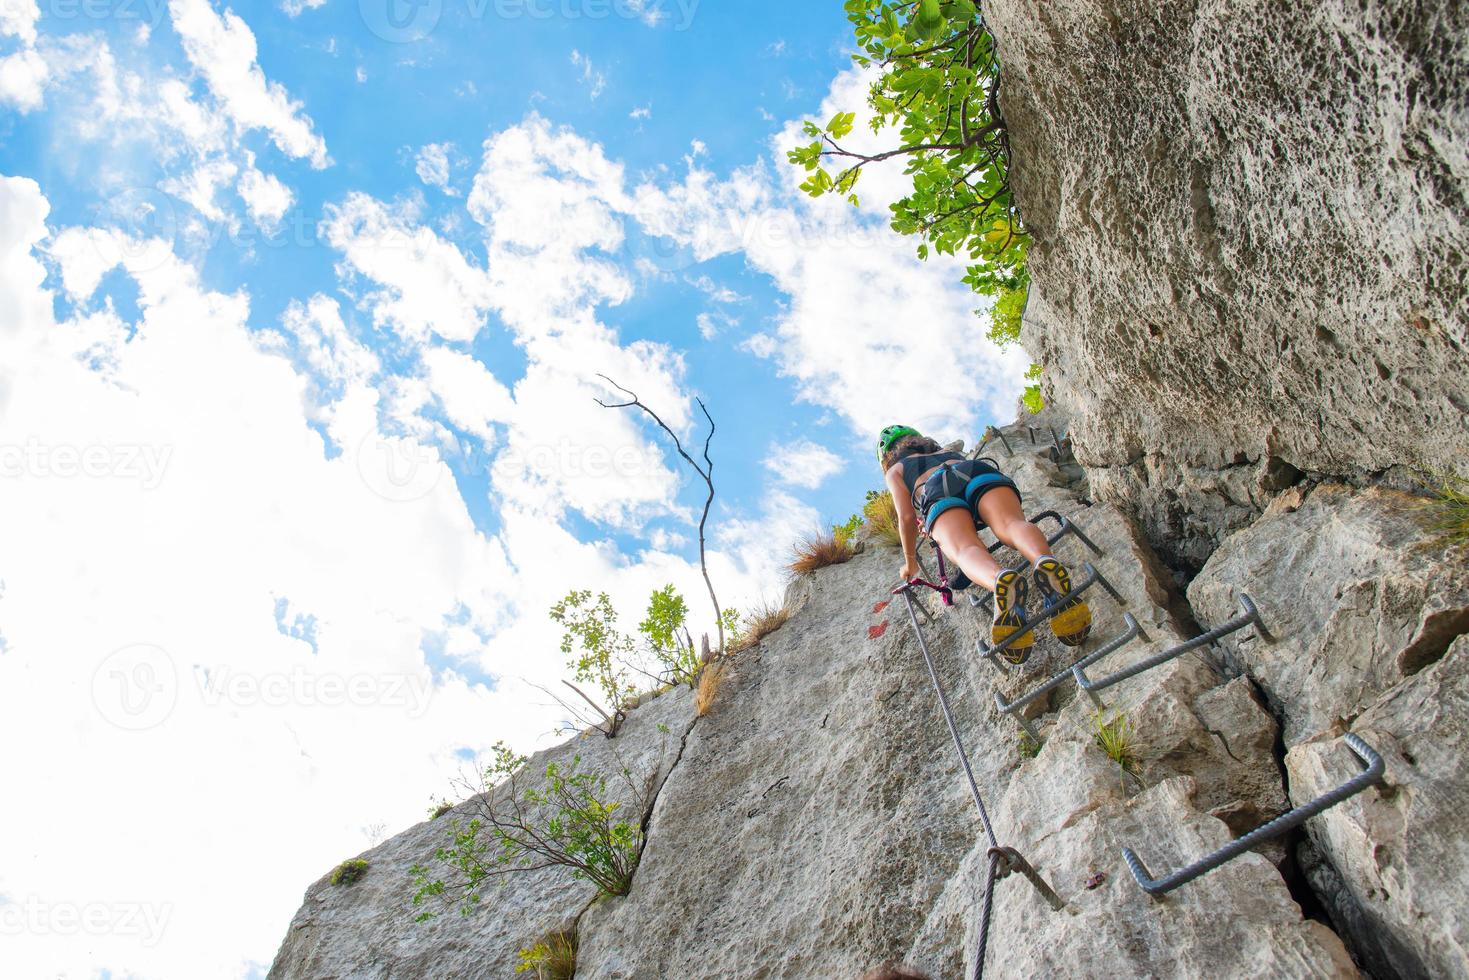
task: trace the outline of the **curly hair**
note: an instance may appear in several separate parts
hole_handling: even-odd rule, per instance
[[[936,441],[928,437],[920,435],[910,435],[902,438],[882,456],[881,468],[885,472],[900,460],[910,455],[935,453],[942,452],[942,447]]]

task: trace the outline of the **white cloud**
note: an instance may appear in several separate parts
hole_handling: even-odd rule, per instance
[[[11,36],[19,38],[23,44],[29,47],[35,44],[37,36],[35,25],[40,16],[40,10],[36,0],[7,0],[5,4],[0,4],[0,36]]]
[[[636,120],[645,120],[650,118],[652,114],[651,104],[647,106],[636,107],[629,113],[629,117]]]
[[[604,74],[596,69],[590,59],[574,49],[570,58],[572,65],[581,68],[581,81],[588,86],[590,98],[595,100],[602,94],[606,86],[606,78]]]
[[[253,156],[238,183],[238,191],[253,219],[263,227],[274,227],[290,208],[294,201],[293,193],[280,181],[272,175],[263,173],[253,166]]]
[[[44,100],[44,89],[50,74],[46,61],[33,49],[26,49],[0,58],[0,104],[10,104],[23,114],[40,108]]]
[[[627,9],[635,13],[644,24],[649,27],[656,27],[668,17],[667,13],[661,6],[657,0],[625,0]],[[685,19],[691,16],[690,12],[685,12]]]
[[[453,146],[449,143],[433,143],[422,146],[415,159],[415,173],[427,185],[437,187],[452,196],[458,193],[448,186],[451,166],[450,155]]]
[[[368,75],[364,67],[359,65],[355,70],[355,79],[359,84],[364,83],[368,80]]]
[[[841,457],[822,446],[808,439],[801,439],[787,445],[773,443],[763,464],[781,483],[814,491],[829,478],[842,470],[845,464]]]
[[[282,0],[280,7],[289,17],[293,18],[297,17],[306,10],[319,8],[325,6],[327,0]]]
[[[238,128],[265,130],[278,148],[291,157],[309,159],[313,168],[322,169],[329,163],[325,141],[313,131],[313,123],[279,83],[268,81],[256,61],[256,37],[242,19],[229,10],[217,15],[209,0],[170,0],[170,15],[188,58],[203,77],[212,93]]]
[[[347,269],[382,287],[368,294],[376,323],[390,325],[408,339],[422,341],[431,333],[450,340],[469,341],[478,333],[490,304],[490,281],[484,270],[469,261],[455,246],[415,222],[415,215],[405,208],[392,209],[366,195],[353,192],[339,205],[327,206],[322,227],[328,243],[344,253]]]
[[[685,277],[685,281],[706,295],[713,302],[723,304],[745,303],[749,298],[718,282],[708,275],[701,275],[696,277]]]

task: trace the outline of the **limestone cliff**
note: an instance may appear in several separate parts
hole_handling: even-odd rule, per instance
[[[984,4],[1004,65],[1002,101],[1014,150],[1013,172],[1027,225],[1034,236],[1033,281],[1023,333],[1026,348],[1045,368],[1049,395],[1072,411],[1079,460],[1090,469],[1093,491],[1137,513],[1168,560],[1196,571],[1226,534],[1251,522],[1275,494],[1305,474],[1323,474],[1358,483],[1401,478],[1401,467],[1462,468],[1469,453],[1469,6],[1457,0],[1227,3],[1201,0],[993,0]]]
[[[1214,623],[1231,616],[1240,590],[1256,595],[1273,643],[1248,628],[1225,641],[1229,656],[1193,652],[1107,690],[1108,707],[1129,719],[1136,765],[1127,773],[1096,744],[1092,705],[1067,681],[1028,712],[1044,739],[1039,751],[1024,749],[1016,721],[996,710],[994,693],[1012,701],[1079,655],[1047,638],[1025,669],[1001,669],[975,655],[980,615],[966,604],[936,616],[927,632],[1001,841],[1027,855],[1067,904],[1056,912],[1018,875],[997,884],[988,976],[1356,976],[1359,963],[1382,975],[1469,976],[1462,912],[1469,869],[1460,813],[1448,802],[1463,793],[1463,641],[1448,654],[1450,634],[1465,631],[1469,586],[1412,590],[1381,576],[1372,547],[1382,492],[1321,488],[1280,519],[1304,523],[1294,534],[1327,550],[1366,549],[1362,563],[1271,563],[1282,536],[1262,527],[1264,545],[1222,554],[1194,585],[1194,614]],[[637,708],[616,740],[586,736],[537,756],[530,770],[575,752],[605,772],[628,766],[658,790],[646,816],[647,843],[629,896],[595,901],[592,889],[553,869],[507,880],[474,915],[415,924],[408,870],[444,842],[452,815],[414,827],[367,853],[368,876],[353,886],[312,885],[272,968],[271,977],[513,977],[516,951],[556,928],[578,928],[578,978],[853,977],[876,963],[904,961],[942,978],[970,975],[987,848],[902,604],[888,603],[898,552],[872,539],[858,558],[794,582],[789,623],[732,662],[711,712],[696,719],[688,692],[679,689]],[[1088,502],[1086,479],[1018,425],[1004,431],[1015,455],[998,454],[1025,490],[1027,509],[1070,515],[1105,553],[1094,556],[1071,536],[1056,547],[1076,568],[1091,559],[1122,596],[1122,604],[1093,589],[1097,623],[1084,654],[1122,632],[1124,608],[1146,633],[1095,667],[1107,674],[1192,635],[1189,612],[1134,521],[1108,504]],[[1342,719],[1355,718],[1388,759],[1387,788],[1367,790],[1290,837],[1243,856],[1157,902],[1137,888],[1121,858],[1121,846],[1134,846],[1157,872],[1180,866],[1353,774],[1358,768],[1335,735]],[[1348,615],[1371,614],[1380,592],[1396,618],[1359,644],[1375,669],[1334,670]],[[1368,595],[1343,607],[1315,596],[1321,574],[1334,576],[1331,594]],[[1290,750],[1281,767],[1279,718]]]

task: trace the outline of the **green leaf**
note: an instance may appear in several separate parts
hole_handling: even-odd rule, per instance
[[[836,140],[842,138],[850,133],[855,123],[855,113],[849,112],[838,112],[832,118],[826,128],[829,135]]]

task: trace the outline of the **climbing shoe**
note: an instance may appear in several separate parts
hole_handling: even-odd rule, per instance
[[[1071,586],[1069,573],[1059,562],[1051,558],[1045,558],[1037,565],[1034,575],[1036,585],[1043,598],[1045,611],[1048,613],[1059,606],[1063,609],[1049,620],[1053,634],[1061,643],[1071,646],[1080,646],[1087,638],[1091,629],[1092,618],[1088,605],[1079,598],[1070,598]]]
[[[994,617],[991,629],[991,645],[997,646],[1015,634],[1023,622],[1025,615],[1024,608],[1027,592],[1027,581],[1013,570],[1005,570],[998,576],[994,596]],[[1017,638],[1007,647],[1000,651],[1000,656],[1010,663],[1017,666],[1024,664],[1029,658],[1035,640],[1033,631],[1027,630],[1024,635]]]

